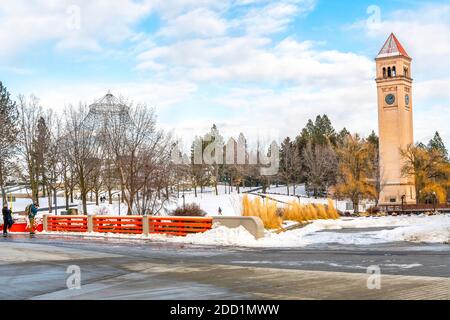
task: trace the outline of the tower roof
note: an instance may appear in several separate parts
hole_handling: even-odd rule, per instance
[[[381,58],[399,56],[404,56],[410,58],[406,51],[397,38],[394,34],[395,33],[391,33],[391,34],[385,43],[378,55],[377,58]]]

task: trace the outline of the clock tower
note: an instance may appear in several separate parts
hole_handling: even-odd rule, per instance
[[[405,149],[414,142],[413,135],[413,109],[411,67],[412,60],[394,34],[391,34],[376,58],[376,78],[378,97],[379,146],[380,174],[380,185],[381,189],[379,201],[379,205],[400,204],[416,204],[416,198],[414,180],[414,176],[403,176],[401,172],[404,162],[399,151]]]

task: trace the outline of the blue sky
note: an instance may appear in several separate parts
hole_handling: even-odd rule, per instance
[[[327,112],[337,128],[347,127],[351,131],[367,134],[377,129],[374,58],[390,33],[395,33],[413,59],[415,140],[428,141],[437,129],[450,147],[450,140],[450,1],[391,0],[387,1],[287,0],[276,1],[258,0],[100,0],[96,1],[2,0],[0,11],[0,78],[13,94],[34,94],[40,98],[43,106],[62,111],[67,104],[90,103],[102,97],[107,91],[130,98],[137,103],[146,103],[155,107],[162,127],[189,141],[194,135],[204,133],[215,122],[226,138],[244,132],[247,136],[281,140],[286,135],[295,136],[310,118]]]

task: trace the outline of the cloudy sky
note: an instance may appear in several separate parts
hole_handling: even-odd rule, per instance
[[[33,93],[39,97],[43,106],[61,110],[68,104],[91,103],[109,91],[155,107],[161,126],[188,140],[194,135],[204,133],[214,122],[226,137],[238,135],[242,130],[246,135],[282,139],[285,135],[295,136],[308,119],[324,113],[328,114],[335,126],[366,134],[377,129],[375,70],[374,58],[391,32],[395,33],[413,59],[415,139],[419,141],[428,141],[437,129],[450,147],[450,1],[392,0],[349,1],[319,0],[77,0],[0,0],[0,79],[13,95]]]

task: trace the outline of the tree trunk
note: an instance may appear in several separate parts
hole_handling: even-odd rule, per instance
[[[108,190],[109,204],[112,204],[112,190],[110,187]]]
[[[85,192],[81,191],[82,204],[83,214],[86,215],[87,215],[87,192]]]
[[[69,209],[69,192],[67,188],[65,188],[65,208],[67,212]]]
[[[354,213],[357,214],[359,213],[359,201],[356,197],[356,200],[355,197],[352,201],[353,205]]]
[[[52,207],[53,209],[52,202],[52,194],[51,190],[47,190],[48,199],[48,203],[49,213],[52,213]],[[42,190],[45,191],[45,188]]]

